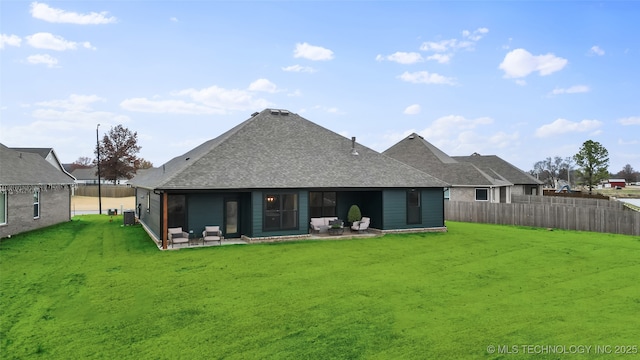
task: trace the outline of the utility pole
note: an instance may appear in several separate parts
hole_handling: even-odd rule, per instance
[[[102,214],[101,197],[101,185],[100,164],[100,155],[99,138],[98,131],[100,124],[98,124],[96,130],[96,136],[97,156],[98,177],[98,187],[99,207],[99,214]]]

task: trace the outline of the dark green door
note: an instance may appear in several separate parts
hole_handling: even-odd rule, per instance
[[[225,212],[224,217],[225,217],[224,230],[224,236],[228,238],[236,238],[240,237],[240,230],[239,203],[239,198],[226,198],[224,202],[225,204],[224,208]]]

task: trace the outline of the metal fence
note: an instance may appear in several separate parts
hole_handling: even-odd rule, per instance
[[[124,185],[101,185],[100,190],[101,196],[108,197],[126,197],[135,196],[135,189],[131,187]],[[81,196],[98,197],[98,185],[78,185],[74,191],[74,195]]]
[[[524,226],[598,232],[640,236],[640,213],[626,208],[618,201],[612,201],[589,199],[566,199],[574,202],[557,201],[556,196],[550,201],[541,196],[533,196],[530,200],[519,199],[512,203],[467,202],[445,201],[445,216],[446,220],[469,222]]]

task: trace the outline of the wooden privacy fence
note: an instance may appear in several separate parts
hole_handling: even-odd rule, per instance
[[[126,197],[135,196],[135,189],[131,187],[124,185],[101,185],[100,190],[101,196],[108,197]],[[98,185],[78,185],[74,191],[74,195],[81,196],[98,197]]]
[[[640,212],[603,206],[577,206],[536,203],[509,203],[469,202],[445,201],[445,219],[453,221],[525,226],[611,233],[640,236]]]

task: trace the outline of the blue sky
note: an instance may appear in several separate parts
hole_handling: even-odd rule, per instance
[[[157,166],[228,130],[263,108],[285,108],[346,137],[356,136],[359,143],[381,152],[414,131],[450,155],[497,155],[526,171],[545,156],[573,156],[585,140],[598,141],[610,151],[610,172],[618,172],[626,163],[640,169],[640,2],[586,1],[555,2],[297,1],[82,1],[37,2],[25,1],[0,2],[1,66],[0,142],[11,147],[53,147],[63,162],[72,162],[82,156],[93,157],[97,123],[101,136],[118,123],[138,133],[141,156]]]

